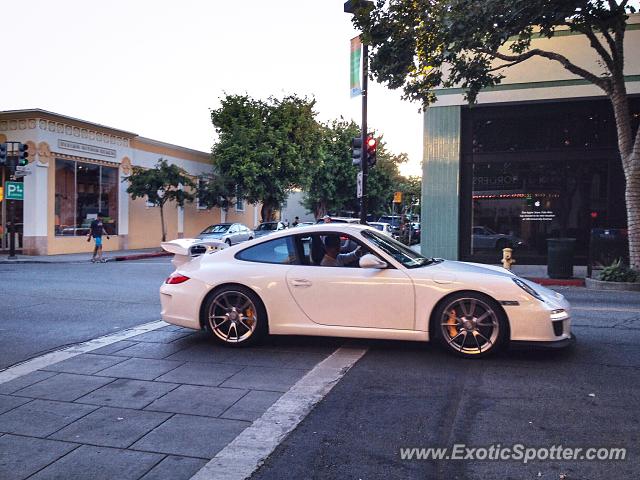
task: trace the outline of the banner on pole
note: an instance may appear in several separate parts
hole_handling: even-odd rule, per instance
[[[350,40],[351,47],[350,52],[350,94],[351,98],[361,95],[362,91],[361,84],[361,66],[362,46],[360,38],[359,36]]]

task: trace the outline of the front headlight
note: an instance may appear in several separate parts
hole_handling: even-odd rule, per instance
[[[520,279],[516,277],[511,278],[516,284],[517,285],[530,295],[539,300],[544,302],[544,300],[541,295],[537,292],[531,287]]]

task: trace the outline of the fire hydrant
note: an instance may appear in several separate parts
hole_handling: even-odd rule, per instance
[[[502,262],[503,267],[508,270],[511,270],[511,265],[517,262],[516,261],[516,260],[512,258],[512,252],[513,252],[512,248],[505,248],[501,251],[503,251],[503,255]]]

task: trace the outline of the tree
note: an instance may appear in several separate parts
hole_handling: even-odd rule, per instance
[[[369,169],[367,186],[369,199],[368,205],[369,213],[376,216],[388,213],[392,211],[392,203],[394,194],[398,189],[404,177],[400,176],[399,165],[405,162],[409,159],[405,153],[398,154],[394,154],[389,151],[385,142],[379,136],[377,150],[377,162],[374,168]]]
[[[237,195],[235,182],[231,179],[223,175],[215,173],[204,179],[205,181],[200,184],[197,193],[199,204],[204,206],[208,209],[216,207],[221,208],[226,210],[232,205],[234,197]]]
[[[146,169],[135,165],[131,174],[123,180],[130,182],[127,189],[133,200],[140,198],[144,198],[155,206],[159,207],[162,232],[162,242],[166,241],[166,228],[164,218],[164,205],[168,202],[175,202],[178,206],[183,207],[185,202],[192,202],[196,196],[191,192],[197,187],[184,170],[176,165],[170,164],[164,159],[160,158],[154,168]],[[192,189],[186,192],[185,188]]]
[[[304,188],[303,205],[318,219],[330,212],[334,213],[346,210],[354,209],[356,193],[356,183],[357,167],[352,165],[351,150],[351,139],[360,135],[360,128],[353,122],[347,122],[343,120],[335,120],[331,124],[322,126],[321,135],[322,154],[320,160],[313,165]]]
[[[473,103],[482,88],[498,84],[504,76],[504,70],[537,56],[559,64],[573,74],[599,87],[611,102],[617,129],[618,145],[626,181],[626,201],[631,265],[640,266],[640,129],[634,132],[624,76],[624,40],[628,15],[636,11],[627,0],[570,0],[560,1],[538,0],[379,0],[372,10],[359,9],[353,20],[363,31],[364,39],[372,47],[371,72],[380,81],[392,88],[402,88],[406,99],[421,101],[425,107],[435,101],[435,87],[463,86],[468,101]],[[532,47],[532,40],[541,37],[552,38],[567,29],[585,36],[598,59],[599,70],[587,70],[559,52]]]
[[[250,203],[262,203],[261,217],[263,221],[272,220],[274,211],[281,207],[291,190],[304,184],[307,176],[320,154],[320,128],[315,119],[315,101],[293,95],[280,99],[270,98],[266,101],[256,100],[246,95],[229,95],[222,99],[221,108],[211,111],[211,118],[219,138],[213,148],[213,164],[219,173],[236,184],[238,193]]]

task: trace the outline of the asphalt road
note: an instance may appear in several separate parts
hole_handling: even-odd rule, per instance
[[[515,350],[484,360],[458,359],[443,353],[434,346],[403,342],[359,342],[369,346],[369,351],[346,375],[253,476],[252,480],[292,478],[319,479],[581,479],[635,479],[640,469],[640,347],[640,295],[592,291],[580,288],[560,289],[574,305],[574,329],[579,341],[574,349],[560,352]],[[533,461],[529,462],[484,460],[400,460],[400,449],[406,447],[451,447],[455,444],[485,448],[495,444],[505,447],[521,444],[531,448],[559,445],[582,448],[597,447],[622,447],[628,449],[626,461]]]
[[[156,258],[147,260],[96,264],[87,263],[69,264],[0,264],[0,369],[65,345],[84,341],[143,323],[160,320],[159,286],[173,269],[169,258]]]

